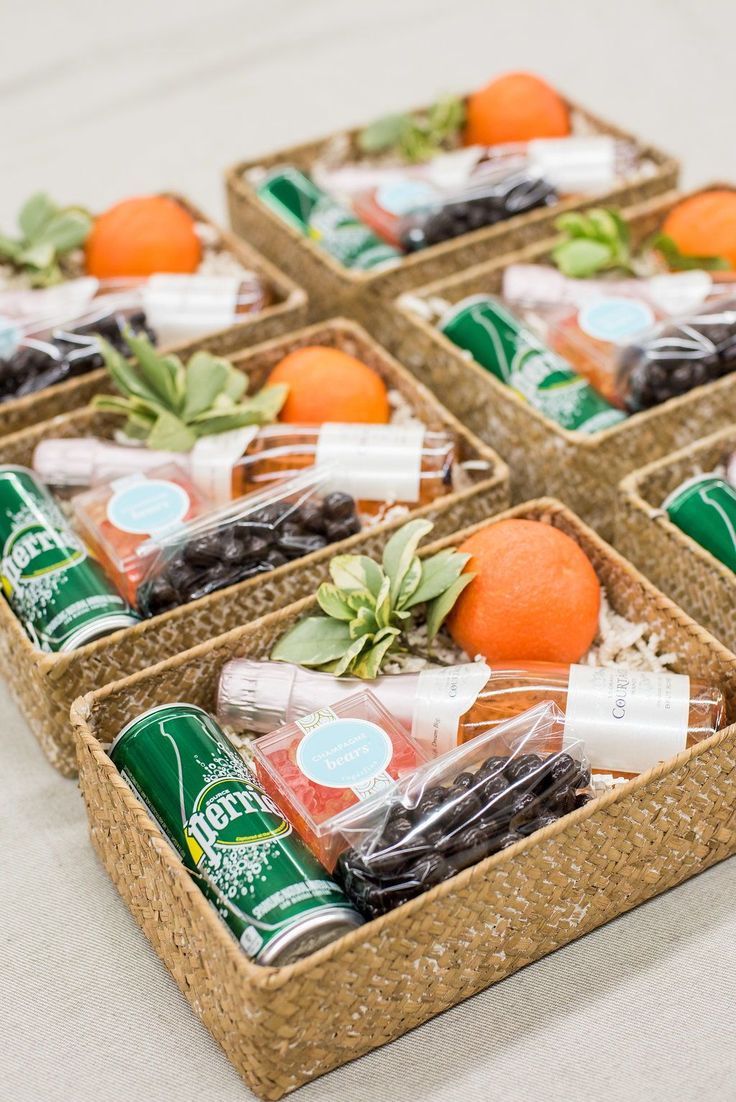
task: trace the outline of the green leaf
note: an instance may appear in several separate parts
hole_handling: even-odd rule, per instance
[[[153,449],[185,452],[190,450],[196,441],[195,435],[181,419],[168,411],[164,410],[159,415],[148,437],[148,446]]]
[[[225,361],[211,355],[205,351],[198,351],[190,358],[186,367],[186,397],[182,415],[185,421],[190,421],[209,409],[227,381],[230,365]]]
[[[574,211],[561,214],[555,219],[554,224],[556,229],[570,237],[575,238],[580,237],[582,238],[590,236],[590,226],[586,217],[583,213]]]
[[[476,574],[468,573],[460,576],[453,584],[434,600],[427,604],[427,632],[429,641],[433,640],[461,593],[474,578]]]
[[[583,278],[605,269],[611,265],[613,258],[613,254],[609,246],[600,242],[578,237],[568,241],[564,242],[554,248],[551,255],[554,262],[564,275],[574,278]]]
[[[317,593],[317,601],[324,612],[329,616],[339,620],[350,622],[353,618],[354,613],[352,608],[343,600],[337,587],[328,583],[322,583],[319,587]]]
[[[451,549],[446,549],[422,561],[422,575],[420,584],[414,591],[409,599],[404,603],[404,607],[408,609],[435,599],[451,585],[461,573],[471,556]]]
[[[22,251],[22,247],[20,243],[4,235],[0,234],[0,255],[16,262],[19,256]]]
[[[343,597],[350,608],[356,612],[363,607],[375,608],[375,597],[366,590],[361,591],[354,591],[347,593],[343,593]]]
[[[384,578],[381,568],[369,556],[344,554],[336,556],[331,560],[329,569],[333,581],[338,588],[347,592],[368,590],[375,598],[380,591]]]
[[[81,246],[85,241],[91,229],[91,220],[89,216],[78,210],[57,213],[35,236],[36,241],[50,244],[57,254],[63,254]]]
[[[133,366],[111,345],[102,337],[97,334],[97,341],[107,369],[113,381],[122,394],[141,398],[152,403],[157,407],[162,406],[157,396],[141,379]]]
[[[49,267],[53,263],[55,252],[53,245],[48,243],[38,243],[22,249],[17,258],[19,262],[26,266],[35,268],[39,270],[43,270]]]
[[[341,658],[351,642],[348,623],[321,616],[312,616],[299,621],[277,642],[270,655],[273,660],[291,662],[309,667],[319,666]]]
[[[406,607],[421,582],[423,574],[423,565],[417,556],[413,556],[408,569],[405,574],[395,601],[396,610],[400,610]]]
[[[393,148],[399,143],[406,129],[412,125],[412,121],[408,116],[400,114],[393,114],[377,120],[365,128],[358,136],[358,147],[364,154],[372,154]]]
[[[243,372],[238,370],[231,365],[227,365],[230,367],[223,389],[223,393],[235,403],[239,402],[243,395],[247,393],[249,381],[248,376]]]
[[[343,654],[332,668],[331,672],[337,677],[341,676],[346,673],[350,672],[352,663],[368,644],[370,640],[370,635],[363,635],[352,641]]]
[[[182,365],[176,356],[161,357],[145,335],[135,336],[131,330],[126,330],[126,341],[136,359],[142,379],[160,401],[173,409],[177,408],[178,396],[176,382],[177,368]]]
[[[417,519],[402,526],[389,540],[385,546],[382,559],[384,572],[391,579],[391,598],[395,603],[397,595],[400,591],[404,578],[410,567],[420,541],[433,527],[432,523],[423,519]]]
[[[126,421],[123,427],[124,434],[132,439],[147,441],[152,428],[155,423],[155,419],[145,419],[136,415],[131,415]]]
[[[377,631],[379,627],[374,610],[368,606],[363,606],[358,611],[356,616],[351,620],[350,627],[350,636],[354,639],[366,634],[372,635]]]
[[[674,271],[699,270],[726,270],[730,268],[730,263],[726,258],[717,256],[703,256],[683,254],[673,238],[662,233],[653,236],[648,243],[648,248],[660,252],[668,267]]]
[[[376,643],[360,657],[359,661],[355,664],[352,671],[353,675],[365,679],[374,679],[380,672],[381,666],[388,653],[396,646],[398,633],[385,636],[380,642]]]
[[[49,196],[40,192],[31,196],[25,203],[21,209],[18,218],[18,224],[25,237],[29,241],[36,239],[45,227],[57,213],[57,208]]]
[[[391,624],[392,605],[391,594],[391,580],[388,576],[384,576],[380,590],[376,597],[375,608],[375,617],[378,627],[385,628]]]

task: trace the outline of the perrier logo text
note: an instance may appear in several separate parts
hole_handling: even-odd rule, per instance
[[[1,567],[4,587],[11,592],[20,584],[30,583],[41,577],[67,568],[83,560],[86,556],[85,548],[68,537],[38,524],[31,524],[15,530],[5,543]]]
[[[198,866],[204,855],[214,869],[221,865],[221,847],[245,846],[266,842],[270,839],[291,834],[291,826],[268,795],[240,778],[220,778],[206,786],[197,797],[192,813],[184,824],[186,841],[193,859]]]

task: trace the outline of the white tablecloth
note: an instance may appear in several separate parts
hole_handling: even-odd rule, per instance
[[[216,215],[222,212],[220,169],[237,159],[302,140],[449,90],[471,87],[507,67],[541,70],[582,101],[688,159],[687,182],[736,177],[736,143],[732,141],[733,48],[736,12],[730,0],[620,0],[616,3],[530,0],[518,5],[481,0],[365,0],[270,0],[262,5],[240,0],[168,0],[155,4],[134,0],[118,7],[40,0],[4,6],[0,110],[0,227],[9,230],[19,203],[36,188],[98,209],[127,194],[171,187],[184,191]],[[547,959],[391,1045],[303,1089],[299,1098],[323,1102],[351,1099],[584,1102],[594,1098],[651,1102],[726,1102],[736,1097],[734,1036],[736,913],[736,863],[732,860]],[[2,1015],[0,1098],[12,1102],[241,1101],[250,1094],[195,1017],[128,914],[89,847],[79,792],[50,768],[3,690],[0,694],[0,1004]]]

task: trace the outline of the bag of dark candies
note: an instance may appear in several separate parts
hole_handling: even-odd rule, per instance
[[[128,326],[135,335],[145,335],[155,344],[156,336],[147,323],[145,315],[138,303],[129,307],[102,305],[71,324],[60,325],[24,336],[13,352],[5,358],[0,358],[0,403],[39,391],[73,377],[79,376],[104,366],[104,362],[98,346],[97,335],[101,335],[121,353],[128,356],[129,349],[123,333]]]
[[[655,326],[642,338],[623,349],[620,355],[617,376],[617,386],[628,410],[634,412],[652,407],[730,373],[736,366],[736,298],[725,297],[712,305]]]
[[[310,468],[305,473],[264,490],[244,496],[195,520],[186,523],[143,545],[139,551],[142,556],[153,554],[145,576],[137,591],[137,607],[145,616],[153,616],[259,574],[275,569],[358,532],[361,527],[354,499],[347,494],[326,491],[332,476],[329,468]]]
[[[398,228],[400,244],[407,252],[416,251],[494,224],[538,208],[553,204],[559,198],[554,188],[541,177],[524,170],[502,174],[498,180],[469,187],[462,193],[407,215]]]
[[[591,775],[582,742],[564,737],[564,715],[551,701],[535,707],[439,757],[398,782],[380,809],[357,807],[347,822],[341,822],[341,831],[349,847],[340,854],[335,872],[348,896],[367,918],[377,917],[491,855],[505,849],[585,804],[592,797]]]

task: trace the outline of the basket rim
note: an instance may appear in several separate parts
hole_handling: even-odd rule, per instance
[[[283,220],[265,204],[260,204],[269,221],[288,231],[288,235],[317,260],[323,263],[332,274],[354,289],[379,286],[397,271],[410,271],[423,263],[452,254],[458,247],[492,241],[513,227],[532,225],[549,218],[549,209],[534,210],[492,226],[483,227],[453,239],[404,256],[396,267],[372,272],[345,268],[312,241]],[[654,173],[638,173],[623,184],[600,195],[601,202],[614,201],[617,192],[658,175],[673,172],[677,176],[680,170],[680,160],[651,143],[607,120],[557,89],[569,108],[600,131],[610,133],[633,142],[657,167]],[[271,160],[280,153],[264,153],[258,158],[241,159],[225,169],[226,188],[233,194],[252,202],[257,198],[255,189],[245,178],[245,173],[260,166],[263,159]],[[284,149],[284,156],[327,144],[336,134],[345,134],[352,139],[368,124],[342,129]],[[554,211],[559,214],[580,208],[580,200],[572,197],[555,203]],[[429,104],[407,109],[412,114],[426,110]],[[459,93],[465,99],[473,92]]]
[[[247,958],[227,928],[197,889],[183,864],[146,809],[122,778],[88,723],[94,705],[134,680],[153,673],[160,667],[191,660],[204,647],[220,644],[224,635],[156,665],[77,698],[69,711],[80,750],[88,749],[129,812],[143,827],[167,865],[169,874],[177,878],[184,876],[197,896],[188,891],[195,908],[221,946],[227,946],[245,981],[265,990],[274,990],[303,974],[328,963],[333,955],[375,936],[435,901],[464,888],[475,878],[481,878],[571,828],[575,829],[588,818],[646,787],[736,735],[736,721],[696,745],[657,765],[537,832],[460,873],[410,901],[348,933],[300,961],[280,967],[258,965]],[[711,647],[719,650],[728,661],[736,664],[736,656],[667,597],[568,508],[554,498],[538,498],[461,531],[470,533],[485,525],[524,511],[542,511],[564,517],[565,521],[597,546],[598,550],[626,568],[654,600],[667,606]],[[311,603],[309,598],[260,619],[292,616],[295,610]],[[431,553],[446,543],[445,538],[427,546],[422,553]],[[448,538],[456,541],[461,532]]]
[[[408,386],[416,398],[426,402],[451,432],[489,466],[483,477],[462,489],[442,495],[434,501],[411,510],[401,522],[426,515],[435,509],[438,503],[455,504],[508,483],[509,468],[499,455],[461,423],[424,384],[417,379],[382,345],[358,323],[351,319],[339,316],[308,325],[265,341],[236,350],[228,359],[240,365],[302,337],[307,343],[312,335],[332,333],[354,339],[366,353],[379,359]],[[252,589],[262,580],[256,575],[193,601],[98,638],[72,651],[50,653],[37,650],[7,602],[0,602],[0,629],[10,635],[14,645],[24,651],[30,664],[44,675],[59,677],[72,666],[106,650],[111,643],[160,630],[164,624],[184,618],[194,606],[200,607],[212,598],[222,599],[222,593]],[[375,526],[296,560],[300,566],[329,559],[336,553],[348,553],[368,535],[380,535],[395,530],[399,521],[387,520]],[[9,445],[15,445],[39,431],[38,423],[0,438],[0,452]],[[87,406],[50,419],[41,425],[58,424],[84,413]],[[270,578],[278,578],[290,572],[294,564],[288,562],[268,572]]]
[[[407,325],[419,329],[427,339],[442,349],[444,355],[460,362],[489,387],[493,396],[511,403],[538,423],[547,434],[558,437],[568,445],[593,454],[600,448],[618,439],[625,434],[631,435],[654,425],[660,419],[697,401],[705,394],[711,395],[728,390],[734,385],[733,373],[703,384],[651,408],[635,412],[619,423],[592,434],[587,434],[566,429],[534,407],[470,356],[463,355],[463,351],[433,324],[418,315],[406,303],[406,299],[440,297],[442,289],[462,280],[481,278],[503,271],[510,263],[546,257],[561,239],[557,234],[504,255],[478,263],[453,274],[410,289],[397,296],[392,304]],[[716,188],[736,189],[736,184],[714,181],[688,191],[674,189],[623,210],[628,219],[645,219],[679,201]]]
[[[736,424],[713,433],[631,472],[620,481],[617,491],[619,502],[645,516],[648,521],[664,531],[672,542],[677,545],[680,553],[693,555],[725,585],[736,588],[736,575],[711,552],[686,533],[670,519],[665,510],[645,497],[643,483],[654,474],[670,469],[674,464],[696,457],[700,454],[730,441],[736,449]]]
[[[222,251],[232,255],[243,264],[265,276],[267,282],[278,295],[278,301],[251,315],[244,315],[230,326],[216,328],[196,338],[198,343],[213,340],[235,327],[242,328],[245,341],[249,330],[257,323],[279,317],[309,304],[307,293],[290,276],[283,272],[254,246],[211,218],[187,196],[175,191],[163,190],[156,194],[172,198],[183,207],[199,222],[214,230],[222,244]],[[67,379],[19,398],[13,398],[0,404],[0,423],[4,412],[21,414],[32,409],[42,396],[58,395],[61,399],[67,396],[73,401],[75,393],[80,387],[103,382],[108,374],[103,367],[93,371]],[[192,339],[161,346],[158,350],[164,354],[175,354],[188,351],[192,345]]]

